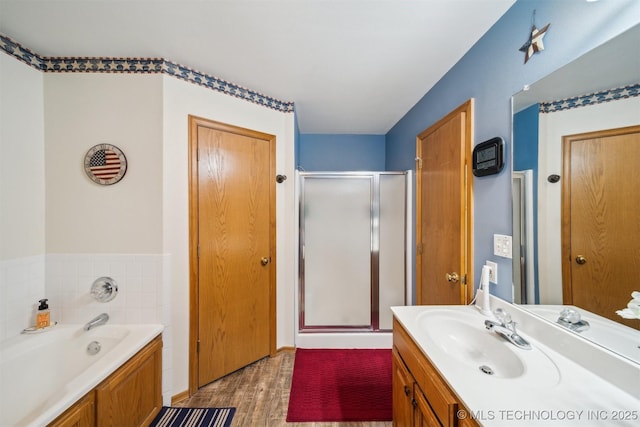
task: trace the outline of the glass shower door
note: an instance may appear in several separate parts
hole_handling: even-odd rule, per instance
[[[390,330],[392,326],[391,306],[405,304],[406,175],[402,173],[359,172],[355,173],[301,173],[300,220],[300,263],[299,330],[306,331],[362,330],[367,331]]]
[[[337,176],[305,176],[303,202],[304,224],[303,269],[304,273],[302,326],[309,329],[331,327],[364,328],[371,326],[371,233],[372,221],[371,204],[373,179],[369,176],[343,177]]]

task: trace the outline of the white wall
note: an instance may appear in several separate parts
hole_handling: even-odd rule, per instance
[[[162,78],[158,75],[55,73],[45,75],[46,181],[46,248],[48,253],[97,253],[158,254],[162,252]],[[127,158],[128,168],[122,180],[115,185],[105,186],[96,184],[86,176],[83,166],[84,156],[91,147],[102,142],[118,146]]]
[[[4,53],[0,53],[0,341],[17,334],[32,322],[37,301],[44,297],[45,208],[43,74]]]
[[[188,115],[193,115],[270,134],[276,135],[276,172],[290,177],[282,184],[276,184],[277,210],[277,347],[293,346],[294,320],[293,297],[295,242],[296,225],[294,221],[294,115],[269,109],[170,77],[164,76],[163,81],[163,108],[164,172],[163,178],[164,200],[164,224],[163,229],[164,251],[172,255],[171,276],[171,308],[173,387],[175,394],[188,390],[189,282],[188,227]]]
[[[561,183],[551,184],[546,179],[551,174],[562,175],[562,136],[640,124],[640,97],[626,99],[539,115],[539,163],[538,186],[538,240],[540,304],[562,304],[561,233]]]
[[[99,312],[108,311],[118,323],[161,322],[165,325],[163,359],[163,392],[165,404],[173,396],[188,389],[189,281],[188,244],[188,114],[195,115],[276,135],[276,171],[290,178],[276,187],[277,235],[277,347],[294,346],[294,311],[295,245],[296,233],[294,187],[294,114],[280,112],[167,76],[154,75],[70,73],[43,74],[8,56],[0,55],[1,98],[2,186],[2,246],[0,294],[5,301],[40,298],[45,294],[45,264],[48,296],[52,297],[52,318],[69,322],[83,322]],[[127,157],[128,170],[121,182],[111,186],[99,186],[84,174],[83,161],[88,148],[100,143],[111,143],[121,148]],[[91,282],[101,275],[112,275],[121,285],[120,296],[106,306],[95,303],[88,295]],[[15,315],[5,305],[0,307],[0,321]],[[22,209],[6,209],[7,205],[22,203],[25,193],[31,196]],[[14,324],[19,326],[17,333],[31,322],[23,314]],[[40,283],[35,292],[26,292],[28,280]],[[12,254],[33,256],[3,262]],[[14,280],[17,286],[7,287],[6,278]],[[9,234],[16,245],[4,245]],[[31,316],[32,304],[24,312]],[[20,161],[10,160],[6,153]]]
[[[45,234],[44,205],[44,132],[43,77],[42,73],[4,54],[0,55],[0,204],[3,208],[0,212],[0,260],[44,253]]]

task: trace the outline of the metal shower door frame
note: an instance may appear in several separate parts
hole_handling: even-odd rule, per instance
[[[380,329],[379,294],[380,240],[380,175],[400,175],[407,176],[407,172],[374,172],[364,171],[362,172],[300,172],[299,221],[299,272],[298,331],[306,333],[313,332],[335,332],[339,331],[356,332],[385,332],[389,329]],[[305,188],[305,182],[306,178],[317,179],[369,179],[371,183],[370,200],[370,300],[371,307],[369,325],[305,325]],[[405,206],[406,208],[407,186],[405,182]],[[406,264],[406,251],[404,257]],[[407,297],[405,291],[404,300]],[[407,281],[405,276],[403,282]]]

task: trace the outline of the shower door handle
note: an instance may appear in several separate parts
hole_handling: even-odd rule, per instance
[[[459,277],[458,273],[454,272],[452,273],[446,273],[446,275],[445,276],[447,281],[451,283],[456,283],[458,282],[460,277]]]

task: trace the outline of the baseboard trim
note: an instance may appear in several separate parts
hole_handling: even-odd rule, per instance
[[[171,397],[171,404],[173,405],[189,398],[189,394],[188,390],[186,390],[184,391],[179,393]]]

